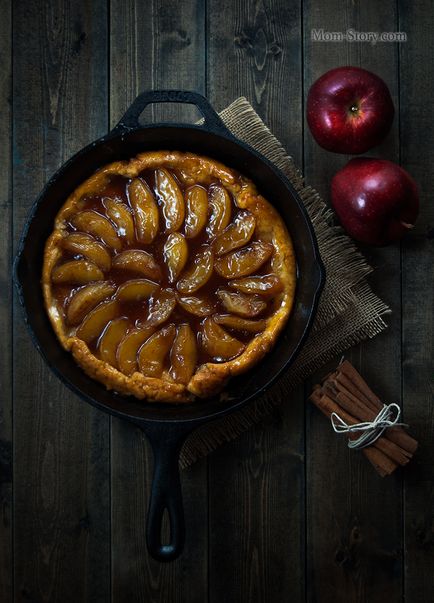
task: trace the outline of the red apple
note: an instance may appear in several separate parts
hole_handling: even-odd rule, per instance
[[[310,88],[307,100],[307,119],[311,132],[318,144],[327,150],[339,153],[358,154],[363,153],[380,143],[389,131],[393,120],[394,112],[394,106],[388,88],[382,79],[373,73],[361,68],[348,66],[332,69],[321,76]]]
[[[417,187],[413,179],[406,171],[396,164],[388,160],[368,158],[354,158],[344,167],[334,175],[331,185],[331,196],[332,204],[346,232],[355,239],[364,243],[381,246],[397,241],[413,226],[418,216],[419,204]]]

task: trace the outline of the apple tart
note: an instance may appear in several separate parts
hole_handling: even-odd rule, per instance
[[[219,393],[230,378],[254,367],[272,347],[290,314],[295,292],[296,266],[291,239],[279,214],[257,191],[252,181],[212,159],[190,153],[159,151],[143,153],[132,159],[113,163],[102,168],[84,182],[69,196],[56,217],[54,229],[45,246],[42,283],[46,308],[57,337],[87,374],[110,389],[152,402],[185,402]]]

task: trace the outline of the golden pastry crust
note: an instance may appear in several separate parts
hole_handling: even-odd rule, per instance
[[[130,160],[115,162],[102,168],[79,186],[68,198],[56,216],[54,230],[47,241],[44,254],[42,285],[46,308],[53,327],[63,347],[71,352],[76,361],[88,375],[104,384],[109,389],[152,402],[189,402],[198,397],[208,397],[221,391],[228,379],[245,372],[257,364],[272,347],[287,320],[292,308],[296,283],[296,266],[292,242],[280,215],[257,191],[253,183],[213,159],[188,153],[165,151],[143,153]],[[62,254],[60,244],[63,238],[68,236],[68,220],[83,208],[83,197],[102,191],[113,175],[134,178],[145,170],[159,168],[174,169],[185,186],[196,184],[208,185],[218,179],[232,195],[236,206],[250,211],[256,218],[256,239],[273,244],[274,252],[271,261],[272,271],[279,277],[283,288],[272,300],[272,310],[266,320],[266,329],[251,339],[238,357],[225,362],[208,362],[199,366],[187,384],[175,383],[167,373],[164,379],[147,377],[137,371],[129,377],[93,354],[86,343],[77,337],[66,325],[63,310],[53,293],[51,275]]]

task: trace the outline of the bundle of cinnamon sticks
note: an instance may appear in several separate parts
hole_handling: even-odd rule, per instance
[[[346,359],[339,365],[335,371],[326,376],[322,383],[315,386],[310,399],[329,419],[334,412],[349,426],[364,422],[373,422],[384,405],[378,397],[370,388],[358,372]],[[417,449],[418,442],[405,431],[401,425],[387,428],[377,440],[371,445],[362,449],[363,453],[381,476],[389,475],[399,466],[403,466],[407,464]],[[352,440],[359,438],[360,433],[349,432],[345,435]]]

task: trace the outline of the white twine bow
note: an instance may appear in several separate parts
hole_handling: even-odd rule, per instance
[[[348,425],[337,413],[333,412],[331,418],[332,427],[336,433],[342,433],[363,432],[359,438],[348,441],[348,447],[352,449],[361,449],[371,445],[382,435],[385,430],[391,427],[404,426],[408,425],[398,422],[400,417],[401,409],[397,404],[393,403],[389,405],[384,405],[374,420],[370,422],[363,422],[352,425]]]

